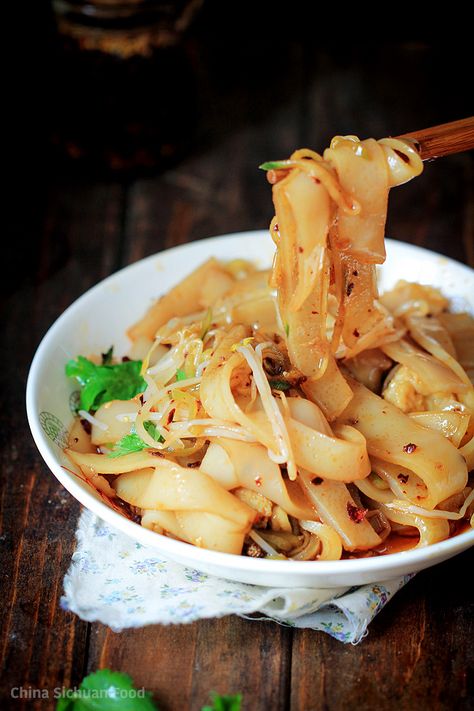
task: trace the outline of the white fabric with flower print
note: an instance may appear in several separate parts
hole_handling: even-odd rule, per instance
[[[371,621],[411,576],[355,588],[341,588],[328,590],[272,588],[229,581],[208,575],[157,556],[154,549],[144,546],[114,529],[86,509],[80,517],[77,533],[78,544],[64,582],[65,593],[61,600],[62,607],[75,613],[84,620],[102,622],[116,631],[153,624],[187,623],[201,619],[236,614],[242,616],[253,615],[252,619],[266,619],[290,626],[324,631],[342,642],[356,644],[362,640]]]

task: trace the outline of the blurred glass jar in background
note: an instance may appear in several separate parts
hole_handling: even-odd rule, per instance
[[[196,121],[196,92],[194,74],[184,35],[203,0],[74,0],[52,0],[57,30],[53,73],[58,80],[52,122],[52,141],[60,159],[71,159],[82,166],[100,172],[143,172],[163,167],[179,157],[189,147]]]

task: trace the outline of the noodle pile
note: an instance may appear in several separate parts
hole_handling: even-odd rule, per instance
[[[296,151],[288,160],[263,165],[272,186],[276,215],[270,227],[276,250],[272,271],[258,271],[243,259],[224,264],[211,258],[160,299],[128,333],[133,343],[129,357],[141,361],[145,391],[130,400],[110,400],[93,412],[81,412],[90,433],[77,420],[71,433],[68,456],[84,476],[111,504],[147,528],[208,549],[258,557],[282,557],[299,560],[335,560],[352,555],[383,554],[388,536],[406,536],[418,547],[440,541],[474,523],[474,490],[467,473],[474,468],[474,321],[468,313],[449,313],[447,300],[433,287],[403,282],[378,298],[375,268],[385,260],[384,233],[389,189],[422,173],[422,162],[408,143],[391,139],[362,141],[350,136],[335,138],[323,156],[306,149]],[[133,433],[142,444],[141,450],[117,456],[117,445]]]

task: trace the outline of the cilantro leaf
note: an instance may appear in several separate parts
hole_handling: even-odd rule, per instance
[[[164,440],[162,436],[158,433],[156,425],[153,422],[149,420],[145,421],[143,425],[145,430],[151,437],[159,442],[163,442]]]
[[[107,457],[111,458],[115,458],[127,455],[128,454],[141,451],[149,446],[134,432],[123,437],[115,443],[111,451],[107,453]]]
[[[184,370],[185,369],[177,369],[176,374],[176,381],[179,381],[187,379],[187,376]]]
[[[58,700],[56,706],[56,711],[72,711],[74,710],[79,711],[76,702],[75,698],[75,694],[70,693],[70,696],[68,692],[68,696],[61,696]]]
[[[150,694],[143,689],[135,689],[131,678],[126,674],[106,669],[102,669],[85,677],[76,691],[66,691],[62,698],[58,700],[56,711],[159,711],[152,700]]]
[[[80,407],[86,411],[96,410],[103,404],[112,400],[129,400],[145,390],[146,384],[141,375],[142,361],[128,361],[113,365],[96,365],[84,356],[78,356],[77,360],[70,360],[66,365],[65,371],[67,376],[76,379],[81,386]]]
[[[149,449],[151,446],[144,442],[133,429],[130,434],[126,435],[114,444],[112,451],[107,454],[108,458],[114,458],[122,456],[145,449]],[[144,428],[150,436],[158,442],[164,442],[164,439],[158,432],[155,424],[151,421],[146,421],[144,424]]]
[[[130,676],[124,673],[112,671],[108,669],[101,669],[85,677],[77,689],[64,690],[62,696],[57,700],[56,711],[160,711],[151,698],[151,694],[143,688],[136,689]],[[212,706],[204,706],[200,711],[241,711],[242,694],[222,695],[212,692],[211,697]]]
[[[242,694],[230,695],[222,695],[212,692],[211,695],[212,706],[206,706],[202,707],[201,711],[241,711]]]

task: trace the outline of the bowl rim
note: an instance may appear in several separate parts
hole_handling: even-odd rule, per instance
[[[172,257],[187,251],[201,251],[210,254],[214,245],[232,239],[253,238],[268,234],[268,230],[253,230],[243,232],[229,233],[176,246],[156,253],[124,267],[95,284],[68,306],[46,331],[34,355],[28,374],[26,390],[26,407],[28,421],[34,441],[47,466],[69,493],[84,506],[116,529],[174,559],[185,558],[195,558],[196,568],[200,563],[224,569],[231,567],[234,572],[250,573],[255,572],[284,576],[291,573],[311,577],[336,576],[341,578],[353,574],[376,574],[381,581],[396,576],[399,570],[415,569],[428,560],[428,565],[467,549],[474,544],[474,529],[428,546],[373,557],[348,559],[333,561],[304,561],[259,559],[200,548],[189,543],[164,536],[141,526],[120,514],[79,484],[79,478],[65,470],[53,454],[40,424],[36,406],[40,366],[54,342],[56,334],[84,305],[106,287],[130,272],[139,271],[158,259]],[[430,259],[437,258],[463,270],[469,278],[474,279],[474,271],[460,262],[430,250],[403,242],[387,239],[388,249],[401,249]]]

